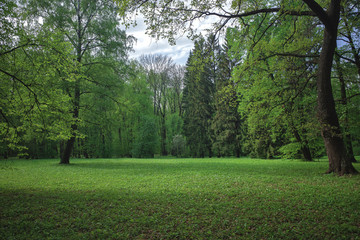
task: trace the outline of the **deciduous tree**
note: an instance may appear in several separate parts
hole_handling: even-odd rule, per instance
[[[116,9],[116,5],[111,1],[74,0],[56,1],[35,1],[29,0],[25,6],[34,17],[35,19],[41,17],[43,21],[43,25],[52,30],[60,31],[64,36],[64,40],[72,44],[75,62],[73,63],[78,67],[76,73],[76,78],[74,82],[66,85],[65,91],[72,99],[73,107],[72,112],[74,120],[71,126],[72,131],[71,136],[66,142],[61,157],[60,163],[67,164],[70,162],[70,158],[79,128],[81,104],[81,98],[84,86],[90,82],[96,85],[99,83],[87,77],[87,73],[93,64],[102,64],[104,59],[111,57],[121,61],[126,59],[126,53],[129,48],[129,40],[126,36],[124,31],[119,28],[119,20]]]

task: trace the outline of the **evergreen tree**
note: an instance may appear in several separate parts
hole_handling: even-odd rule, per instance
[[[212,64],[213,50],[211,45],[209,44],[203,38],[198,41],[196,40],[194,49],[190,54],[187,64],[184,82],[183,108],[184,110],[184,132],[190,151],[190,155],[194,157],[212,156],[210,128],[211,120],[214,110],[213,102],[214,86],[214,69]]]
[[[239,157],[243,153],[241,143],[243,126],[241,118],[238,112],[238,103],[237,88],[236,84],[231,77],[231,73],[235,64],[234,61],[229,58],[227,40],[219,51],[216,83],[215,102],[215,110],[216,112],[212,122],[211,128],[214,134],[213,149],[216,156],[235,156]]]

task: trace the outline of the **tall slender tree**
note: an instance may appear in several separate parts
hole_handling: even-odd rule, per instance
[[[207,155],[212,156],[210,129],[211,120],[214,110],[213,102],[214,86],[214,76],[212,70],[212,65],[213,49],[203,37],[200,40],[195,42],[194,50],[191,52],[187,63],[184,84],[183,108],[184,110],[184,133],[190,149],[190,154],[194,157],[204,157]]]
[[[226,37],[225,42],[221,48],[219,47],[217,62],[217,72],[216,76],[214,102],[215,100],[215,113],[211,124],[211,128],[214,133],[212,146],[215,154],[218,156],[235,156],[239,157],[243,153],[241,144],[242,132],[243,129],[242,122],[238,109],[239,105],[237,91],[237,85],[231,76],[235,63],[235,59],[230,59],[229,48],[227,39]]]
[[[161,155],[165,156],[168,154],[167,150],[166,141],[167,137],[166,126],[166,121],[168,102],[168,90],[170,86],[170,72],[174,67],[173,61],[170,57],[163,55],[142,55],[140,58],[140,62],[143,66],[147,72],[149,84],[153,92],[153,99],[154,115],[159,116],[160,124],[160,135]]]

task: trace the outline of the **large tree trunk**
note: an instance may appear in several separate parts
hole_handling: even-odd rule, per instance
[[[78,123],[77,123],[79,115],[80,99],[80,79],[77,79],[75,83],[74,105],[73,116],[75,122],[71,125],[72,136],[70,138],[66,143],[64,151],[61,157],[60,164],[69,164],[70,162],[71,153],[72,153],[74,146],[76,136],[76,132],[78,128]]]
[[[335,108],[334,98],[332,93],[331,78],[331,74],[334,54],[336,46],[337,35],[337,31],[340,13],[340,0],[332,0],[326,14],[327,15],[324,33],[324,37],[321,54],[320,53],[318,76],[317,82],[318,106],[318,118],[321,125],[321,133],[324,141],[327,154],[329,161],[329,168],[327,173],[335,173],[339,175],[358,173],[347,156],[347,154],[339,123],[338,117]]]
[[[66,143],[65,149],[62,155],[62,157],[60,161],[60,164],[69,164],[70,162],[70,158],[73,148],[75,140],[75,138],[73,135]]]

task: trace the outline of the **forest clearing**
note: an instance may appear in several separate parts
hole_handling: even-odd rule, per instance
[[[360,233],[360,176],[337,177],[333,175],[323,174],[323,169],[327,167],[327,162],[324,158],[312,163],[295,160],[266,160],[242,158],[206,158],[202,159],[74,159],[70,165],[59,165],[57,160],[14,160],[0,161],[0,239],[359,239]],[[360,171],[360,165],[356,162],[355,167]]]
[[[182,1],[178,0],[0,0],[0,239],[360,239],[360,165],[360,0],[283,0],[279,1],[251,0]],[[173,48],[159,44],[160,52],[141,46],[137,58],[133,54],[137,40],[146,34],[155,41],[166,40]],[[140,32],[128,33],[138,25],[145,28]],[[182,49],[183,38],[191,43]],[[185,58],[182,63],[176,62],[180,57]]]

